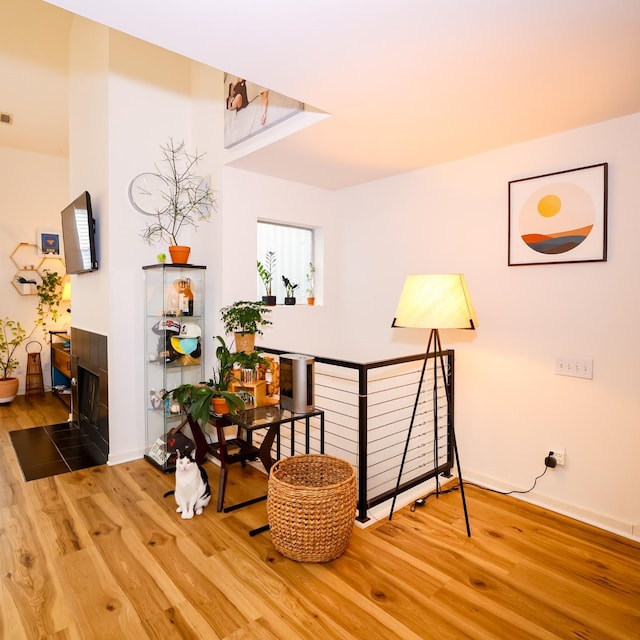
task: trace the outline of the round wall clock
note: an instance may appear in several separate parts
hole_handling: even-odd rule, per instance
[[[137,176],[130,182],[128,191],[129,201],[136,210],[145,215],[156,215],[163,212],[168,208],[168,204],[166,196],[167,190],[167,184],[163,177],[158,174],[150,173],[142,173]]]

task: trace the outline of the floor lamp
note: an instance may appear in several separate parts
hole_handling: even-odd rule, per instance
[[[450,411],[452,401],[450,379],[447,375],[440,338],[439,329],[475,329],[477,319],[463,274],[431,274],[427,275],[410,275],[406,278],[392,325],[395,328],[414,328],[431,329],[428,343],[399,472],[389,515],[391,521],[400,485],[427,367],[432,354],[434,380],[434,456],[437,462],[438,418],[436,397],[438,370],[443,378],[448,412]],[[454,425],[450,423],[450,435],[457,466],[459,485],[464,511],[467,535],[471,535]],[[436,474],[436,493],[438,493],[438,479]]]

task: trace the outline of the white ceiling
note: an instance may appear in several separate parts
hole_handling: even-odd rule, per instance
[[[50,3],[224,71],[241,76],[332,114],[319,122],[233,163],[250,170],[333,190],[640,111],[640,0],[269,0],[48,0]]]

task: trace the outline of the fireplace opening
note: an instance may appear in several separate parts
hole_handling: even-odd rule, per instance
[[[98,405],[99,391],[99,377],[90,371],[80,366],[78,368],[78,404],[78,413],[79,419],[83,424],[92,428],[98,431],[99,403]]]
[[[73,422],[91,441],[99,453],[97,464],[107,463],[109,452],[109,413],[107,337],[102,335],[71,327],[71,371],[75,384],[72,388],[72,412]]]

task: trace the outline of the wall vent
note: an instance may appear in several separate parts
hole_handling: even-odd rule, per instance
[[[11,125],[13,120],[13,116],[10,114],[2,112],[1,114],[0,112],[0,123],[4,124],[8,124]]]

